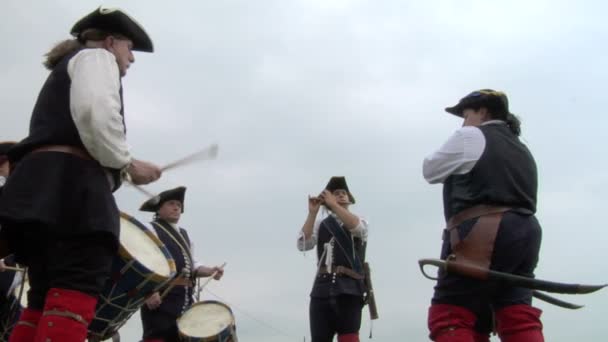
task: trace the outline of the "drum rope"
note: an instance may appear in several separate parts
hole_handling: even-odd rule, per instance
[[[260,324],[269,328],[279,334],[288,337],[297,341],[301,341],[301,338],[293,335],[273,326],[266,322],[258,318],[229,302],[219,296],[207,288],[203,289],[213,296],[221,301],[226,303],[237,311]]]

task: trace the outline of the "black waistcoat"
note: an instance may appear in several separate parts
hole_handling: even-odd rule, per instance
[[[469,173],[461,175],[452,175],[445,180],[443,189],[444,213],[446,220],[464,209],[480,204],[510,206],[531,213],[536,212],[537,178],[537,170],[535,162],[529,150],[510,130],[505,124],[490,124],[479,127],[485,137],[486,145],[480,158],[474,167]]]
[[[359,238],[355,237],[332,216],[330,215],[320,223],[317,239],[317,255],[320,265],[324,266],[327,256],[323,255],[325,243],[329,243],[332,238],[334,238],[333,247],[333,270],[338,266],[344,266],[352,269],[361,274],[363,273],[363,264],[365,260],[366,243]],[[311,297],[317,297],[324,298],[344,294],[360,296],[364,296],[365,290],[363,281],[354,279],[347,276],[336,276],[333,274],[318,274],[315,280],[311,294]]]
[[[19,160],[26,154],[37,147],[45,145],[67,145],[77,147],[87,151],[81,140],[77,129],[72,117],[70,106],[70,95],[71,81],[68,71],[68,65],[71,59],[82,50],[78,50],[65,57],[54,67],[43,86],[39,94],[30,120],[29,135],[10,150],[9,155],[10,162],[15,162]],[[115,191],[120,184],[119,170],[110,170],[115,181]],[[121,109],[120,113],[124,120],[124,114],[122,90],[122,85],[120,91]]]
[[[174,259],[176,264],[176,270],[178,275],[182,274],[183,270],[187,269],[188,276],[192,273],[193,263],[191,252],[190,240],[185,229],[179,227],[180,235],[168,222],[158,219],[151,223],[160,239],[165,245]],[[177,317],[192,304],[192,287],[174,286],[169,292],[158,309]]]

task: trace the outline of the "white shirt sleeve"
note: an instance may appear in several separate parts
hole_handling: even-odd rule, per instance
[[[203,265],[199,262],[198,261],[195,256],[195,246],[194,242],[191,241],[190,244],[190,251],[192,258],[192,260],[193,264],[192,269],[195,270],[200,266],[202,266]]]
[[[363,242],[367,241],[369,223],[366,219],[359,217],[359,223],[354,229],[350,230],[351,234],[355,237],[361,238]]]
[[[118,66],[115,56],[105,49],[84,49],[73,57],[68,64],[68,73],[71,79],[70,98],[70,108],[72,117],[82,141],[90,155],[99,162],[102,166],[115,169],[120,169],[126,166],[132,159],[126,139],[123,117],[120,113],[122,107],[120,95],[120,79]]]
[[[423,174],[425,179],[432,184],[444,182],[451,174],[465,174],[471,171],[481,156],[485,148],[486,143],[484,135],[478,127],[470,126],[465,126],[456,131],[438,150],[424,159],[423,166]]]
[[[297,246],[298,250],[303,251],[311,250],[312,249],[316,246],[318,234],[319,229],[321,221],[321,220],[316,219],[314,223],[313,228],[313,232],[311,236],[307,239],[304,239],[304,235],[302,231],[301,230],[300,235],[297,241]]]

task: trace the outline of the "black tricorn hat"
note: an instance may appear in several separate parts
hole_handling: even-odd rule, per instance
[[[108,8],[101,6],[75,23],[70,32],[74,36],[79,39],[84,31],[88,29],[97,29],[116,34],[120,34],[130,39],[133,43],[133,51],[152,52],[154,50],[152,41],[141,25],[127,14],[118,8]]]
[[[355,199],[348,187],[345,177],[341,176],[333,176],[328,183],[325,188],[326,189],[333,192],[334,191],[339,189],[344,190],[348,193],[349,201],[350,199],[351,204],[355,204]]]
[[[17,142],[11,141],[3,141],[5,142],[0,142],[0,156],[7,155],[9,149],[13,147],[16,143]]]
[[[181,186],[176,188],[164,191],[154,197],[149,199],[143,203],[139,210],[142,211],[153,212],[157,212],[160,208],[164,202],[171,200],[176,200],[182,202],[182,214],[184,211],[184,202],[186,187]]]
[[[460,117],[463,117],[463,111],[473,105],[482,104],[480,103],[491,104],[495,108],[499,108],[506,113],[509,113],[509,106],[508,99],[505,93],[491,89],[481,89],[470,93],[464,97],[454,106],[445,108],[445,111]]]

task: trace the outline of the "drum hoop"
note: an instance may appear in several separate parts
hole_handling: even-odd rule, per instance
[[[216,304],[225,307],[230,313],[232,318],[229,327],[233,332],[236,324],[234,314],[231,308],[225,303],[215,300],[205,300],[207,301],[202,301],[195,303],[187,310],[176,320],[178,331],[180,337],[188,337],[192,338],[192,336],[189,336],[182,332],[179,327],[179,322],[182,318],[184,314],[194,307],[205,304]],[[204,337],[196,337],[198,341],[205,342],[211,342],[216,341],[217,334],[216,336]]]
[[[159,248],[163,254],[169,266],[169,275],[166,277],[156,273],[151,270],[142,263],[139,264],[145,269],[151,273],[150,279],[154,280],[156,282],[163,282],[173,278],[177,272],[175,261],[167,248],[158,237],[132,216],[121,211],[120,213],[120,217],[126,220],[144,232]],[[118,253],[123,260],[126,259],[137,260],[137,258],[120,245]]]

